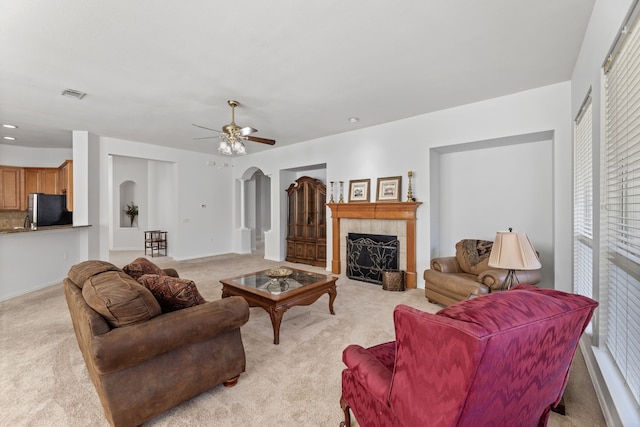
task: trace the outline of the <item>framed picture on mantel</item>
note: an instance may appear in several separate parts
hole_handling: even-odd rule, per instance
[[[383,202],[390,201],[388,202],[400,201],[401,183],[401,176],[394,177],[378,178],[377,183],[377,202]]]
[[[369,202],[369,193],[370,179],[362,179],[360,180],[351,180],[349,187],[349,202]]]

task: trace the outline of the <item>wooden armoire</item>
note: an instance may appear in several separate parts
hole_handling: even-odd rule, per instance
[[[288,228],[286,261],[302,263],[317,266],[326,266],[326,187],[320,180],[306,176],[298,179],[287,188],[288,200],[288,211],[287,224]]]

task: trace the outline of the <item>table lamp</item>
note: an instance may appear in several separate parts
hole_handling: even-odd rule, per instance
[[[497,232],[495,240],[493,244],[488,263],[488,267],[507,269],[508,273],[502,285],[502,290],[507,290],[519,283],[515,271],[516,270],[536,270],[541,268],[541,264],[534,248],[527,236],[524,232],[513,232],[510,227],[508,232]]]

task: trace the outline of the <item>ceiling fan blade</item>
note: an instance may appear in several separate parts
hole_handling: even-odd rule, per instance
[[[275,145],[276,141],[271,139],[262,138],[253,136],[246,136],[246,139],[250,141],[266,144],[271,145]]]
[[[258,132],[256,131],[258,130],[251,127],[244,127],[240,129],[239,130],[241,136],[246,136],[252,133]]]
[[[201,137],[193,138],[193,140],[197,140],[210,139],[216,138],[216,139],[220,138],[217,136],[211,136],[207,137]]]
[[[210,128],[195,124],[192,123],[193,126],[204,129],[214,131],[220,133],[222,132],[219,130],[214,129]]]

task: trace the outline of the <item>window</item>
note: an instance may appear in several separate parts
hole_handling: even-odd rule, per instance
[[[593,226],[593,176],[592,169],[593,165],[592,158],[592,106],[591,97],[589,94],[576,120],[575,131],[574,151],[575,155],[574,164],[574,292],[589,297],[593,298]]]
[[[637,23],[631,31],[625,31],[626,35],[614,57],[607,66],[605,86],[606,106],[606,140],[603,153],[603,181],[604,225],[601,231],[603,242],[600,258],[606,277],[605,288],[608,296],[602,307],[606,313],[606,346],[635,398],[636,402],[640,404],[640,37]]]

